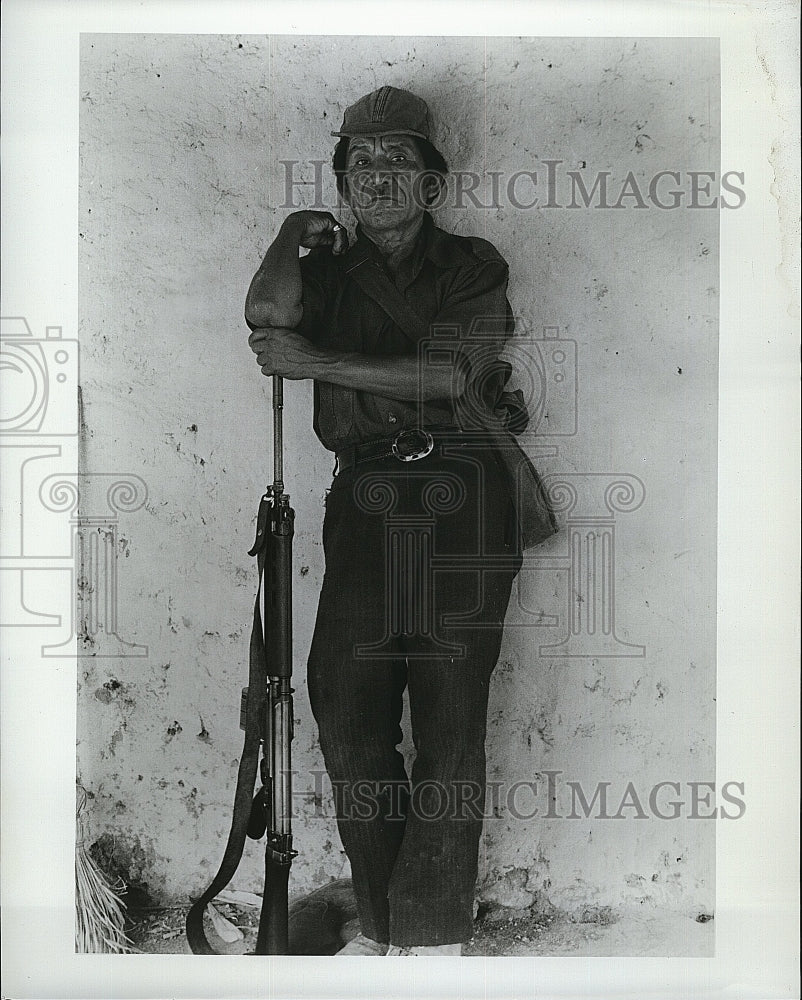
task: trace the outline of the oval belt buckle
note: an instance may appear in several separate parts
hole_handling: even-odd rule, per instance
[[[432,452],[434,445],[434,440],[430,432],[420,429],[408,429],[398,433],[392,443],[392,453],[395,458],[403,462],[415,461],[424,458]]]

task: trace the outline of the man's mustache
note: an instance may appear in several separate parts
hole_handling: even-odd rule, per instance
[[[348,178],[349,198],[363,208],[372,208],[382,204],[389,204],[399,207],[405,207],[413,203],[424,209],[430,207],[434,174],[428,171],[415,175],[401,175],[390,172],[383,174],[366,171],[361,174],[357,173]]]
[[[402,189],[399,179],[391,174],[386,177],[375,181],[367,177],[361,178],[354,178],[351,183],[352,193],[364,204],[370,204],[382,201],[389,201],[400,204],[405,204],[408,199],[408,193]]]

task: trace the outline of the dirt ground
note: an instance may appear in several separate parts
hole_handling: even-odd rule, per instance
[[[511,915],[498,910],[477,918],[474,935],[464,951],[465,956],[596,956],[708,957],[714,954],[714,922],[706,915],[694,915],[651,909],[606,915],[601,921],[579,922],[564,916],[542,916],[516,911]],[[129,931],[135,950],[146,954],[190,954],[183,927],[188,907],[172,907],[139,912]],[[229,954],[246,954],[254,950],[258,917],[257,907],[216,903],[217,910],[243,932],[243,940],[229,945],[217,943],[218,951]],[[342,928],[343,939],[348,940],[358,930],[354,921]]]

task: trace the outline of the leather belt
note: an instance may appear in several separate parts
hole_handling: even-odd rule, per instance
[[[392,457],[401,462],[411,462],[423,459],[435,450],[436,443],[431,430],[413,428],[400,431],[393,437],[346,446],[336,453],[335,475],[343,472],[360,463]],[[444,428],[432,429],[442,431],[449,430]]]

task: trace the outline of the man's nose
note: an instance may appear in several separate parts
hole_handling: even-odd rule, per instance
[[[391,182],[391,172],[389,163],[381,162],[375,162],[370,169],[370,177],[372,182],[375,187],[383,189],[390,186]]]

